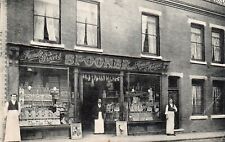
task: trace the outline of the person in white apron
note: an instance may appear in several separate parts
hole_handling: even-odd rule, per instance
[[[20,132],[19,119],[20,109],[20,105],[18,101],[17,100],[17,94],[12,94],[11,96],[11,100],[8,102],[6,102],[5,109],[6,124],[5,135],[4,141],[7,142],[12,142],[12,141],[16,142],[20,142],[21,140]]]
[[[104,125],[103,112],[103,108],[101,99],[98,99],[97,107],[95,111],[97,112],[95,112],[96,114],[96,118],[94,122],[95,127],[94,132],[96,134],[100,134],[104,133]]]
[[[165,113],[167,121],[166,124],[166,134],[169,135],[175,135],[174,130],[174,122],[175,112],[177,112],[177,108],[174,103],[172,98],[169,99],[169,103],[170,104],[166,105],[166,109]]]

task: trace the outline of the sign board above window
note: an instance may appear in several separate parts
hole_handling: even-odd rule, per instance
[[[71,52],[67,51],[53,50],[42,49],[26,48],[20,48],[20,59],[19,59],[21,64],[43,64],[58,65],[71,66],[75,66],[87,68],[87,67],[92,68],[99,69],[99,68],[103,69],[124,70],[131,71],[144,72],[148,72],[161,73],[166,71],[169,62],[168,61],[156,60],[151,60],[136,58],[124,57],[116,56],[104,55],[100,55],[84,53]]]

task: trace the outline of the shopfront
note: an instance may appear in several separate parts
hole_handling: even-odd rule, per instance
[[[166,72],[168,64],[167,61],[136,58],[124,57],[86,53],[80,53],[61,50],[51,50],[35,48],[20,48],[19,63],[19,88],[20,100],[22,108],[20,119],[21,130],[24,130],[25,137],[30,137],[35,135],[33,134],[25,133],[27,129],[35,132],[37,136],[41,129],[43,130],[39,137],[46,137],[46,133],[50,133],[49,129],[53,130],[50,135],[54,136],[65,135],[69,136],[69,130],[70,124],[77,123],[81,123],[83,132],[94,133],[94,120],[97,117],[96,108],[97,103],[100,98],[104,109],[103,114],[105,129],[105,133],[116,133],[115,127],[116,121],[126,121],[128,125],[128,134],[134,134],[147,131],[150,132],[156,130],[157,128],[162,129],[163,121],[162,115],[164,110],[161,110],[162,106],[162,74]],[[159,127],[159,122],[162,122]],[[42,135],[44,131],[45,136]]]

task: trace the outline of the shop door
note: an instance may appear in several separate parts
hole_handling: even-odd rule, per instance
[[[82,126],[84,130],[89,131],[93,131],[94,129],[94,124],[95,114],[94,109],[96,106],[99,94],[99,89],[97,85],[96,84],[94,85],[89,84],[89,82],[84,82],[85,86],[84,84],[83,97],[83,102],[81,114],[82,116]]]
[[[168,88],[168,98],[172,98],[173,99],[176,106],[178,110],[175,114],[175,129],[179,129],[179,78],[177,77],[169,77],[168,84],[169,85]]]

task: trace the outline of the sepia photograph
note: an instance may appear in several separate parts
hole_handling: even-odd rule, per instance
[[[0,142],[175,142],[225,142],[225,0],[0,0]]]

